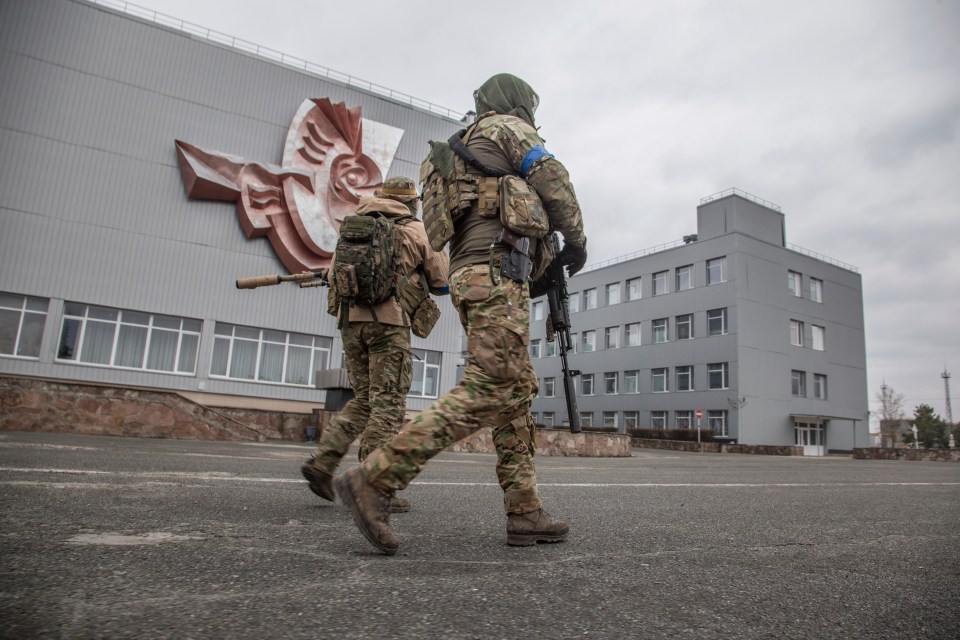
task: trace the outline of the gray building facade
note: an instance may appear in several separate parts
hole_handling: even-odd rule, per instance
[[[575,353],[569,356],[571,368],[582,371],[576,381],[579,409],[585,427],[614,427],[622,433],[634,428],[698,428],[697,410],[702,429],[711,429],[720,440],[755,445],[801,445],[810,456],[868,445],[865,338],[861,276],[852,267],[786,244],[784,215],[777,206],[734,188],[703,200],[697,210],[697,234],[676,243],[589,267],[568,282]],[[545,323],[535,321],[531,333],[533,361],[541,381],[541,391],[532,408],[541,424],[560,424],[567,421],[561,367],[555,345],[546,341]],[[543,319],[548,312],[545,299],[533,303],[532,318]]]
[[[326,289],[298,289],[293,283],[242,292],[233,286],[238,277],[286,272],[267,237],[248,237],[238,220],[237,206],[227,202],[188,198],[174,140],[179,140],[265,166],[280,164],[292,119],[306,99],[322,99],[361,110],[365,135],[376,127],[392,133],[393,148],[365,150],[380,159],[383,179],[395,174],[416,177],[429,139],[445,139],[461,126],[455,116],[402,96],[392,97],[323,75],[321,68],[300,67],[196,33],[79,0],[6,0],[0,4],[0,276],[0,374],[177,391],[207,404],[317,405],[325,396],[313,386],[316,372],[341,365],[342,349],[334,319],[326,313]],[[441,298],[442,318],[427,341],[414,337],[415,379],[408,408],[418,411],[454,383],[459,362],[462,330],[447,298]]]

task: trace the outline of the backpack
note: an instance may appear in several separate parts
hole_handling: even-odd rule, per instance
[[[340,321],[342,325],[348,322],[348,307],[357,304],[373,307],[396,295],[396,275],[398,255],[398,244],[393,225],[408,219],[412,220],[414,216],[402,216],[391,219],[377,212],[362,215],[355,214],[346,216],[341,223],[335,254],[333,284],[340,302]]]

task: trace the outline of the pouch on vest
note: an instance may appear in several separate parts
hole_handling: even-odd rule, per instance
[[[441,315],[439,308],[430,296],[425,284],[421,281],[417,282],[407,278],[400,278],[398,282],[398,299],[401,307],[411,320],[411,331],[418,337],[425,338],[429,335]]]
[[[517,176],[508,175],[501,178],[500,189],[500,211],[501,223],[510,230],[520,235],[535,238],[542,238],[550,231],[549,220],[540,197],[529,185],[526,181]]]

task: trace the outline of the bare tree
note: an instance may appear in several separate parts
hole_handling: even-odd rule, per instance
[[[903,407],[904,398],[903,394],[897,392],[891,387],[883,383],[880,391],[877,395],[880,434],[882,447],[894,447],[900,438],[902,434],[905,415]]]

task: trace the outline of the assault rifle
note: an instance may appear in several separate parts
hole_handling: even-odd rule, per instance
[[[297,282],[299,287],[303,288],[323,286],[329,286],[326,278],[327,272],[325,269],[318,272],[313,272],[307,271],[295,274],[287,275],[267,275],[236,279],[236,288],[241,289],[252,289],[264,286],[271,286],[280,284],[283,282]]]
[[[559,258],[555,257],[543,275],[531,284],[531,298],[539,297],[545,292],[548,300],[549,312],[546,329],[548,342],[557,342],[562,367],[564,391],[571,433],[581,433],[581,424],[576,395],[574,378],[582,374],[580,370],[569,368],[568,353],[571,347],[571,327],[568,304],[569,298],[564,267]],[[558,234],[553,233],[549,239],[543,238],[543,242],[552,241],[555,256],[559,256],[560,250]]]

